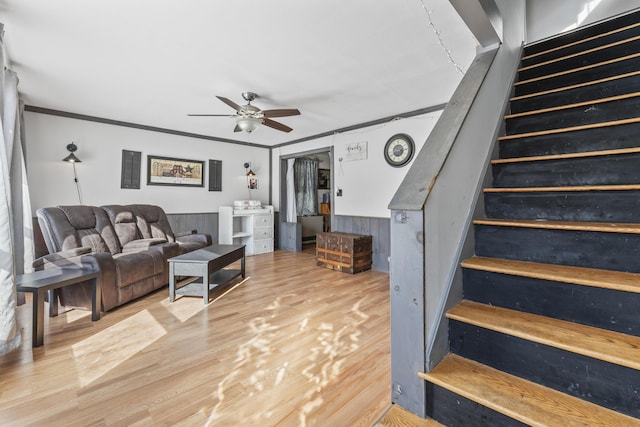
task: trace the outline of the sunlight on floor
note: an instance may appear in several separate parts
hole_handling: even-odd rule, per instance
[[[209,306],[204,304],[202,298],[188,297],[177,298],[173,303],[169,302],[169,297],[161,301],[161,305],[177,319],[181,322],[185,322],[196,314]]]
[[[86,386],[125,361],[167,333],[167,332],[146,309],[72,346],[78,377],[82,386]]]
[[[305,393],[304,397],[310,400],[304,406],[299,416],[300,426],[306,426],[308,414],[323,403],[321,393],[324,388],[338,380],[344,360],[348,355],[356,351],[359,347],[357,343],[360,333],[359,328],[370,317],[360,310],[360,306],[364,300],[364,298],[352,306],[349,322],[334,332],[333,324],[323,323],[318,327],[317,345],[311,347],[309,359],[313,362],[303,370],[303,374],[311,384],[316,385]]]
[[[71,309],[63,313],[62,313],[67,321],[68,325],[79,320],[86,317],[90,317],[91,315],[91,311],[85,310],[75,309]]]
[[[181,322],[184,322],[211,305],[238,287],[246,283],[250,277],[248,277],[230,287],[224,286],[217,288],[210,292],[210,297],[211,299],[208,304],[204,305],[202,297],[184,296],[178,296],[173,303],[169,302],[169,297],[161,301],[161,305]]]
[[[299,426],[307,426],[310,414],[324,403],[322,392],[327,386],[335,386],[339,381],[345,359],[359,348],[358,341],[361,334],[360,328],[370,317],[359,309],[366,298],[362,299],[353,305],[350,312],[330,323],[325,321],[314,324],[313,316],[307,315],[292,326],[299,331],[315,337],[315,343],[308,348],[308,353],[291,355],[291,361],[300,360],[296,369],[295,363],[284,362],[281,366],[267,370],[269,355],[283,350],[277,347],[282,340],[282,332],[275,325],[274,319],[278,316],[284,315],[287,310],[281,310],[282,301],[289,296],[283,295],[278,297],[266,308],[267,314],[250,319],[247,326],[250,338],[238,347],[235,368],[226,375],[218,384],[217,392],[213,396],[217,403],[213,408],[207,422],[208,427],[215,425],[231,412],[225,406],[234,404],[225,400],[225,394],[228,389],[237,384],[246,384],[246,393],[261,401],[262,413],[252,413],[250,407],[235,413],[239,418],[254,425],[264,425],[276,408],[271,408],[267,401],[273,399],[277,402],[287,398],[286,393],[292,393],[295,398],[302,397],[305,401],[300,407],[297,415]],[[299,368],[302,372],[291,372]]]

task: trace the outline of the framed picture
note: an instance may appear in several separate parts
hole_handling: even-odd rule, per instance
[[[318,188],[321,189],[330,189],[330,170],[328,169],[319,169],[318,172]]]
[[[248,187],[250,190],[257,189],[258,189],[258,180],[256,176],[252,176],[248,178]]]
[[[147,157],[147,185],[191,186],[192,187],[204,187],[204,161],[200,161],[149,155]]]

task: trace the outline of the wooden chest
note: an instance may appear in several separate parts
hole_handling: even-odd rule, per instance
[[[353,274],[370,269],[372,264],[372,236],[368,235],[362,235],[337,232],[326,232],[324,233],[318,233],[316,237],[316,253],[317,265],[331,269]]]

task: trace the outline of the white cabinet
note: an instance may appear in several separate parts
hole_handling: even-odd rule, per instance
[[[274,233],[273,206],[264,206],[258,209],[235,209],[231,206],[221,206],[219,209],[219,227],[218,231],[219,239],[218,244],[245,244],[245,254],[250,255],[262,253],[273,252]]]

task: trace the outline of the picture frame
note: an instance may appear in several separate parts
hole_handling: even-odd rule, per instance
[[[203,161],[185,159],[152,155],[147,155],[147,185],[175,186],[194,187],[204,187],[204,168],[205,162]]]
[[[330,189],[330,169],[318,169],[318,189]]]
[[[258,180],[256,176],[250,176],[252,177],[248,177],[248,188],[251,190],[257,190],[258,188]]]

